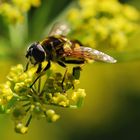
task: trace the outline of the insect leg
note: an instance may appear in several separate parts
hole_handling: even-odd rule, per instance
[[[36,72],[36,73],[40,73],[42,69],[42,65],[43,64],[39,63],[38,68]]]
[[[81,66],[75,66],[77,67],[73,67],[73,71],[72,74],[74,78],[74,80],[78,80],[80,77],[80,71],[82,70]],[[65,63],[74,64],[84,64],[85,62],[85,60],[64,60]],[[73,85],[73,90],[74,88],[74,83]]]
[[[85,60],[64,60],[65,63],[72,64],[84,64],[85,62]]]
[[[42,75],[42,72],[34,81],[30,86],[30,89]],[[42,69],[42,64],[40,62],[36,73],[39,73]],[[47,66],[42,70],[45,71],[50,68],[50,62],[49,60]]]
[[[24,72],[26,72],[28,70],[29,64],[31,62],[28,61],[25,68]]]
[[[46,66],[43,70],[44,71],[45,71],[50,68],[51,64],[49,60],[48,63]]]
[[[66,65],[61,61],[57,61],[58,64],[63,67],[66,68]]]
[[[36,82],[42,75],[40,74],[34,81],[30,86],[31,89],[32,87]]]
[[[73,67],[72,71],[73,81],[75,80],[79,80],[80,76],[80,71],[83,69],[79,66],[75,66],[77,67]],[[73,90],[75,87],[73,82],[72,81]]]
[[[63,85],[66,78],[66,73],[67,75],[68,68],[66,66],[66,69],[61,83],[63,92],[65,93],[66,92],[64,88],[64,85]]]
[[[80,71],[82,70],[81,67],[82,66],[75,66],[77,67],[73,67],[73,75],[74,79],[79,79],[80,77]],[[84,64],[85,62],[85,60],[63,60],[67,63],[72,64]]]
[[[65,93],[64,85],[63,85],[66,78],[67,70],[68,70],[65,64],[61,61],[57,61],[58,64],[65,68],[66,68],[63,78],[61,83],[63,92]]]
[[[77,67],[73,67],[72,74],[74,78],[74,79],[78,80],[80,77],[80,71],[83,69],[79,66],[75,66]]]
[[[40,73],[42,69],[42,65],[43,64],[39,63],[36,73]],[[31,89],[32,87],[41,76],[41,73],[34,81],[30,86]]]

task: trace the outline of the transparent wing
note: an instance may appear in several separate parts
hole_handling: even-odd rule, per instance
[[[49,36],[60,35],[66,36],[69,32],[70,30],[69,26],[65,23],[64,23],[59,22],[55,23],[49,33]]]
[[[102,52],[95,49],[89,48],[90,47],[79,46],[81,47],[77,47],[73,48],[72,52],[68,52],[67,55],[68,53],[67,57],[71,57],[80,59],[91,60],[100,61],[108,63],[116,63],[117,61],[117,60],[110,56]]]
[[[86,47],[84,47],[80,46],[81,50],[86,53],[84,53],[85,57],[86,57],[90,59],[92,59],[96,61],[101,61],[109,63],[116,63],[117,61],[117,60],[107,54],[104,53],[95,49],[90,48]]]

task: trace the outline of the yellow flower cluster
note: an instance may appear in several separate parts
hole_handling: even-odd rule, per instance
[[[57,105],[63,107],[78,108],[79,108],[83,105],[84,99],[86,95],[85,90],[83,89],[77,89],[77,91],[74,91],[67,94],[55,93],[53,97],[51,98],[50,103],[50,104]]]
[[[8,101],[12,98],[14,94],[11,89],[11,83],[9,82],[4,83],[6,84],[1,84],[0,87],[0,105],[4,105],[7,104]]]
[[[72,93],[71,98],[74,103],[74,105],[75,103],[77,107],[81,107],[83,104],[84,99],[86,95],[86,94],[84,89],[78,89],[78,90]]]
[[[14,98],[19,96],[20,95],[21,95],[27,91],[29,86],[33,81],[33,76],[35,73],[35,69],[33,68],[28,71],[29,72],[24,73],[23,66],[19,64],[19,65],[16,66],[11,68],[11,69],[7,77],[8,81],[7,79],[6,83],[0,85],[0,100],[1,112],[6,112],[10,111],[8,110],[9,108],[9,102],[11,101],[12,101],[12,103]],[[7,107],[7,111],[6,110]]]
[[[28,71],[24,73],[24,70],[22,65],[20,64],[15,67],[12,67],[10,73],[9,71],[9,75],[7,77],[10,82],[14,83],[14,90],[13,88],[14,92],[15,92],[19,94],[22,94],[23,91],[24,93],[26,89],[27,91],[29,86],[33,81],[33,76],[35,73],[36,69],[34,68],[33,68]]]
[[[51,103],[54,104],[55,104],[65,107],[69,106],[69,100],[65,94],[57,93],[51,98]]]
[[[79,89],[77,90],[73,89],[79,82],[76,75],[73,76],[71,73],[67,73],[64,81],[63,88],[62,85],[63,75],[59,72],[55,72],[55,67],[50,68],[48,73],[39,73],[42,75],[40,79],[39,77],[38,81],[34,82],[35,80],[39,75],[40,74],[36,74],[37,66],[34,66],[29,69],[25,72],[24,71],[23,67],[20,63],[18,66],[12,67],[7,77],[8,81],[4,84],[0,84],[0,113],[10,113],[12,114],[15,125],[15,131],[18,133],[24,134],[28,132],[28,127],[33,116],[34,118],[39,118],[46,117],[49,123],[50,122],[54,122],[60,118],[61,117],[57,114],[56,114],[54,110],[48,108],[48,106],[52,105],[60,107],[74,108],[78,108],[82,106],[85,96],[86,95],[84,89]],[[47,62],[43,62],[41,67],[44,67],[46,63]],[[77,74],[79,74],[79,71],[77,71]],[[40,80],[43,79],[42,82]]]
[[[100,47],[102,45],[119,49],[121,49],[125,47],[128,41],[128,38],[137,28],[138,27],[139,13],[135,8],[127,4],[122,4],[117,0],[78,0],[78,4],[80,8],[77,7],[73,8],[68,11],[67,18],[70,23],[71,23],[73,28],[71,33],[70,36],[74,38],[77,38],[82,41],[82,43],[88,46],[96,47]]]
[[[13,23],[11,24],[19,23],[23,22],[25,13],[29,11],[32,6],[34,7],[38,7],[41,3],[41,1],[39,0],[11,0],[10,2],[7,0],[8,1],[1,2],[0,5],[0,15],[2,15],[8,23]]]

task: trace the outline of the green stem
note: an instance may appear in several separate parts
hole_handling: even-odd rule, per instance
[[[24,104],[23,107],[25,107],[31,105],[30,101],[29,103]]]
[[[27,121],[25,126],[28,127],[32,119],[32,115],[30,115],[29,119],[27,120],[29,121]]]

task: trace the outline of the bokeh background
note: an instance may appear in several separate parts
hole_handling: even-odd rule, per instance
[[[115,64],[96,63],[85,65],[81,75],[79,87],[84,88],[87,94],[84,105],[82,108],[74,110],[66,108],[54,108],[61,115],[61,119],[54,123],[49,123],[44,119],[38,120],[34,119],[32,122],[28,134],[22,135],[15,133],[13,129],[14,125],[11,119],[11,116],[5,115],[0,115],[0,140],[6,140],[11,139],[16,140],[20,139],[21,140],[48,140],[88,140],[140,140],[140,73],[139,75],[140,67],[140,28],[138,27],[134,34],[128,38],[128,44],[121,50],[109,48],[105,49],[102,46],[99,50],[107,52],[119,61]],[[16,20],[6,19],[6,16],[1,15],[0,18],[0,81],[1,83],[5,81],[10,67],[19,63],[26,64],[25,54],[27,46],[34,41],[43,39],[55,21],[65,21],[67,13],[71,8],[75,7],[75,0],[62,0],[58,1],[54,0],[42,0],[39,5],[31,7],[26,13],[24,21],[25,23],[15,27]],[[129,4],[138,9],[140,9],[140,0],[119,0],[123,4]],[[101,4],[104,0],[100,0]],[[0,3],[2,6],[3,0]],[[139,26],[139,21],[137,24]]]

